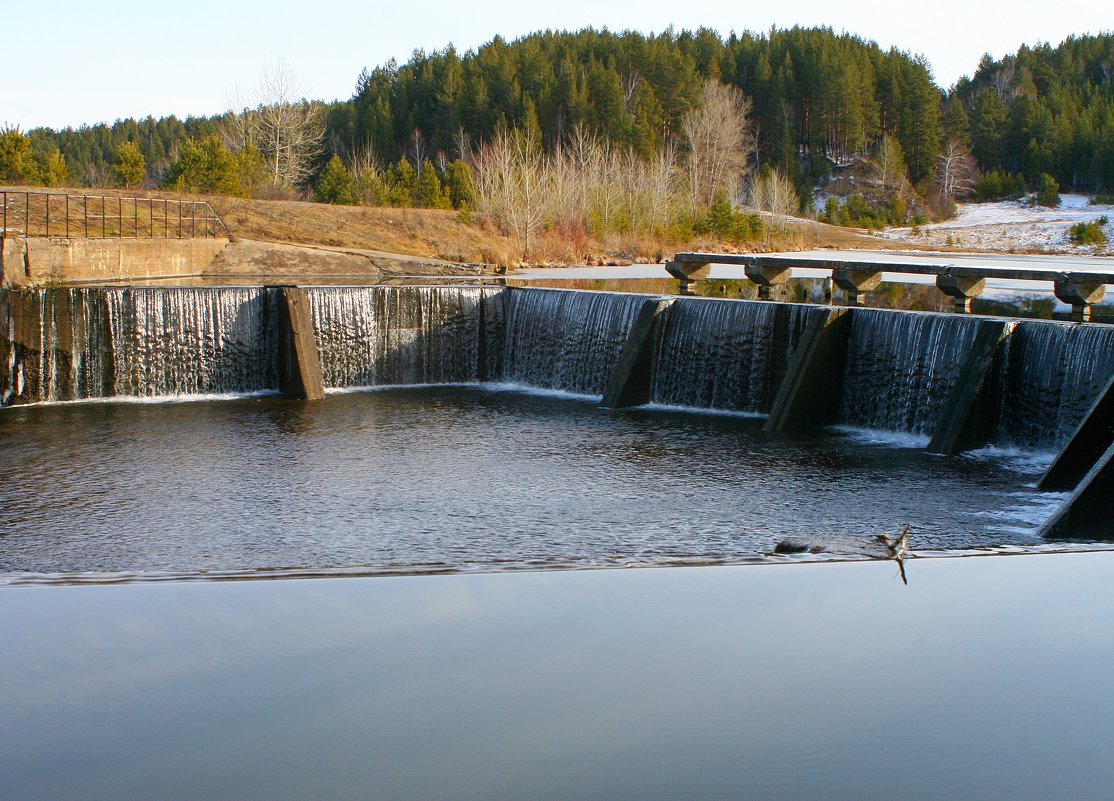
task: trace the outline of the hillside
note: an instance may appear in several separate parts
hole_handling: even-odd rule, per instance
[[[457,212],[445,210],[330,205],[303,201],[234,198],[220,195],[183,195],[171,192],[154,191],[138,193],[144,197],[208,201],[225,224],[236,247],[226,260],[225,268],[237,272],[273,270],[277,266],[314,261],[325,271],[343,271],[345,253],[372,260],[381,271],[389,273],[428,273],[465,272],[523,265],[623,264],[635,262],[658,262],[681,250],[739,251],[738,247],[704,236],[686,241],[665,241],[619,236],[597,239],[585,235],[570,239],[557,231],[543,231],[529,259],[523,261],[518,243],[486,223],[464,223]],[[831,226],[809,220],[763,215],[773,233],[748,249],[757,250],[825,248],[883,248],[887,241],[858,230]],[[47,190],[9,186],[0,189],[89,194],[89,190],[80,188]],[[118,197],[136,194],[117,190],[97,190],[97,196]],[[298,251],[276,246],[301,246]],[[273,244],[274,248],[259,248],[260,244]],[[256,243],[250,250],[243,243]]]

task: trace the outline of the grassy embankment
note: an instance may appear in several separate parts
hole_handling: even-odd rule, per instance
[[[596,238],[583,231],[544,230],[534,236],[529,256],[524,258],[520,241],[480,218],[466,224],[455,211],[442,210],[331,205],[292,200],[263,200],[154,191],[135,193],[120,190],[79,188],[48,190],[52,192],[107,197],[129,196],[209,201],[235,239],[322,247],[491,266],[606,264],[660,261],[681,250],[706,250],[715,252],[797,250],[825,247],[848,248],[882,248],[889,243],[861,231],[822,224],[808,220],[766,218],[768,234],[758,241],[735,245],[704,236],[687,241],[673,241],[652,236],[618,233]],[[41,188],[19,187],[42,192]]]

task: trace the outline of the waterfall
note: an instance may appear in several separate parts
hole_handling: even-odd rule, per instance
[[[262,288],[141,288],[105,290],[114,374],[113,394],[144,397],[249,392],[271,389],[277,386],[274,293]]]
[[[0,309],[0,322],[4,323],[5,342],[3,347],[5,374],[4,388],[0,392],[8,403],[16,395],[39,401],[69,400],[102,396],[111,392],[111,374],[110,351],[102,336],[106,326],[103,292],[72,289],[44,289],[5,293]]]
[[[6,292],[7,346],[6,392],[29,402],[60,401],[117,396],[145,397],[258,391],[276,387],[276,336],[273,325],[273,296],[264,289],[165,288],[109,289],[50,289]]]
[[[674,304],[660,337],[651,390],[651,401],[662,404],[767,413],[810,314],[819,310],[808,306],[765,302],[679,298]]]
[[[931,436],[974,340],[979,319],[965,316],[870,309],[854,309],[844,372],[840,414],[841,422],[854,426]]]
[[[439,286],[309,288],[313,324],[327,387],[503,381],[588,395],[602,395],[646,295],[552,289]],[[0,290],[0,403],[58,401],[116,396],[144,397],[252,392],[277,388],[277,292],[258,288],[68,288]],[[817,306],[678,297],[657,333],[649,397],[654,403],[766,413]],[[850,425],[931,436],[974,342],[979,317],[869,309],[853,309],[844,363],[832,365],[831,392],[839,392],[839,421]],[[1114,372],[1114,326],[1021,321],[1000,347],[976,413],[980,430],[995,445],[1048,449],[1063,445]]]
[[[1007,357],[1003,359],[995,383],[996,409],[995,444],[1050,449],[1063,445],[1081,421],[1099,393],[1114,374],[1114,325],[1071,325],[1032,321],[1020,322],[1007,343]]]
[[[580,394],[602,395],[609,376],[619,357],[635,316],[646,298],[637,294],[605,293],[555,289],[515,288],[507,292],[506,342],[501,377],[505,381]]]
[[[489,377],[499,350],[492,353],[487,344],[498,339],[501,311],[497,288],[416,286],[412,287],[321,287],[308,290],[325,385],[331,387],[477,382]]]

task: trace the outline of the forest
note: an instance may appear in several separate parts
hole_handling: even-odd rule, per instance
[[[494,178],[482,168],[509,170],[514,160],[548,174],[547,195],[560,183],[583,184],[576,200],[592,195],[595,225],[634,225],[636,205],[645,225],[676,224],[678,213],[645,209],[648,191],[674,193],[691,226],[712,225],[711,206],[726,203],[812,214],[814,190],[860,158],[878,166],[883,186],[910,191],[941,215],[952,198],[1012,196],[1050,186],[1095,194],[1114,192],[1114,35],[1072,37],[1058,45],[1026,46],[999,61],[985,55],[971,76],[944,92],[924,59],[825,28],[795,28],[722,37],[710,29],[645,34],[588,29],[575,32],[541,32],[508,42],[498,37],[474,51],[416,51],[405,65],[390,62],[360,74],[351,99],[322,105],[292,94],[297,81],[279,71],[263,76],[258,94],[223,115],[208,118],[124,120],[73,129],[0,132],[0,181],[59,185],[151,187],[275,197],[311,196],[329,202],[491,209],[492,197],[478,197]],[[731,178],[709,178],[700,172],[718,158]],[[554,215],[538,210],[549,226]]]

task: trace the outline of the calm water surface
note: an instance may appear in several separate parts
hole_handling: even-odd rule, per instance
[[[1114,782],[1114,584],[1114,553],[912,560],[909,587],[901,585],[892,564],[873,562],[287,581],[142,583],[104,587],[11,587],[0,589],[0,796],[27,801],[153,799],[369,799],[442,801],[615,801],[739,799],[1089,801],[1109,800]]]
[[[0,580],[92,572],[143,576],[286,571],[405,572],[644,564],[733,563],[761,557],[785,537],[853,543],[912,524],[917,549],[1036,544],[1035,530],[1062,496],[1038,493],[1028,486],[1039,474],[1042,459],[931,456],[916,439],[827,431],[794,438],[764,436],[757,418],[653,409],[601,410],[592,401],[473,387],[430,387],[334,395],[316,405],[269,398],[181,403],[83,403],[0,410],[0,510]]]

